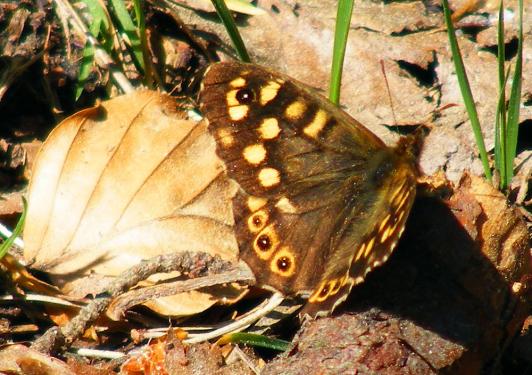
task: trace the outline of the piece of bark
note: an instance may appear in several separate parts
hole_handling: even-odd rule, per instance
[[[519,329],[527,315],[526,295],[526,275],[530,273],[526,226],[522,219],[518,219],[511,237],[512,244],[507,244],[503,249],[511,249],[511,256],[501,250],[497,262],[483,253],[485,245],[483,241],[474,242],[452,211],[464,209],[451,202],[444,203],[434,198],[421,198],[416,202],[404,235],[398,248],[387,264],[371,273],[365,283],[354,289],[347,303],[339,310],[351,312],[343,315],[338,310],[335,317],[318,320],[305,325],[290,352],[267,365],[263,374],[367,374],[371,373],[388,374],[435,373],[472,374],[496,370],[500,356]],[[483,210],[472,210],[469,220],[477,227],[474,233],[485,233],[491,219]],[[462,194],[471,194],[479,189],[464,186]],[[508,259],[515,264],[508,273]],[[521,285],[518,293],[515,285]]]

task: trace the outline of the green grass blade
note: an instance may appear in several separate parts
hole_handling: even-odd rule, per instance
[[[340,96],[341,80],[346,47],[352,14],[354,0],[341,0],[338,2],[337,13],[335,31],[335,35],[333,51],[333,57],[331,71],[331,79],[329,93],[329,100],[336,105],[339,105]]]
[[[109,25],[109,21],[105,12],[98,0],[83,0],[91,17],[92,21],[88,26],[90,33],[96,38],[98,38],[101,32],[108,29]],[[80,68],[75,87],[75,100],[77,101],[83,92],[85,83],[89,76],[94,62],[94,46],[87,42],[84,47]]]
[[[466,107],[476,141],[486,178],[491,181],[492,175],[490,170],[488,158],[475,105],[459,48],[456,38],[455,33],[447,0],[442,0],[442,3],[444,11],[445,21],[447,28],[449,41],[453,58],[456,73],[460,88],[464,103]]]
[[[507,177],[504,183],[506,187],[510,185],[513,174],[513,162],[516,155],[520,109],[521,101],[522,73],[523,38],[523,0],[519,0],[519,20],[518,43],[518,47],[510,95],[508,109],[508,115],[506,141],[506,149],[507,151],[505,163],[506,163]]]
[[[505,54],[504,31],[504,2],[505,1],[501,0],[499,9],[499,13],[497,29],[498,53],[498,67],[499,89],[503,90],[504,86],[505,76]]]
[[[84,89],[85,82],[86,82],[91,72],[94,60],[94,48],[91,44],[87,42],[84,47],[79,72],[75,86],[75,100],[77,101],[80,97]]]
[[[136,66],[140,69],[142,74],[145,70],[145,67],[141,40],[136,26],[126,8],[123,0],[109,0],[112,6],[119,25],[120,25],[121,31],[126,35],[129,42],[128,44],[135,60]]]
[[[236,51],[241,61],[246,62],[251,62],[250,58],[240,34],[232,16],[224,1],[225,0],[212,0],[212,2],[220,19],[224,25]]]
[[[505,86],[506,88],[505,65],[505,55],[504,32],[504,2],[501,0],[499,8],[499,15],[497,29],[498,52],[497,56],[498,66],[499,92],[499,96],[496,114],[495,129],[495,145],[494,149],[495,163],[495,167],[499,172],[501,179],[501,184],[506,178],[507,174],[505,161],[506,155],[506,112],[505,107],[506,101]]]
[[[23,202],[23,211],[11,236],[3,242],[0,246],[0,259],[4,257],[11,247],[15,241],[15,239],[19,236],[22,231],[24,224],[27,212],[27,202],[25,198],[22,198]]]
[[[153,67],[148,54],[148,47],[146,31],[145,16],[143,10],[143,0],[133,0],[133,7],[135,15],[136,25],[140,41],[140,48],[142,52],[142,61],[144,68],[144,82],[149,88],[153,88]]]
[[[495,167],[499,172],[501,179],[501,188],[503,188],[502,179],[507,176],[506,166],[504,162],[506,155],[505,139],[506,127],[507,122],[506,119],[506,99],[505,90],[499,92],[499,95],[496,112],[495,137],[495,144],[494,148],[495,156]],[[502,87],[505,89],[510,72],[510,70],[504,75],[504,79]]]
[[[280,351],[286,351],[290,343],[288,341],[277,339],[272,338],[262,335],[248,333],[236,332],[238,333],[233,333],[222,336],[218,342],[220,344],[233,343],[240,344],[244,344],[255,347],[260,347]]]

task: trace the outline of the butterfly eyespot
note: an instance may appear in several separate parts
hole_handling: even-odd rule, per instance
[[[249,217],[247,221],[248,225],[248,229],[253,233],[255,233],[259,232],[263,228],[269,217],[267,212],[263,210],[261,210],[256,212]]]
[[[317,296],[322,298],[328,295],[329,291],[329,288],[327,284],[326,286],[325,286],[321,289],[319,295]]]
[[[291,261],[288,257],[284,256],[277,259],[277,264],[278,268],[282,271],[285,271],[289,269],[291,265]]]
[[[263,251],[267,251],[270,250],[272,246],[272,242],[269,236],[265,234],[261,234],[257,239],[256,242],[258,248]]]
[[[273,224],[270,224],[262,229],[255,238],[253,242],[253,247],[255,255],[264,260],[268,260],[275,252],[279,244],[279,240]],[[269,217],[265,216],[260,220],[263,220],[263,227],[267,222]],[[251,221],[251,217],[247,220]]]
[[[255,97],[254,93],[251,89],[247,88],[242,88],[237,91],[235,96],[239,103],[242,104],[248,104],[254,101]]]
[[[278,252],[270,264],[270,269],[275,273],[281,276],[286,277],[290,277],[294,275],[296,271],[296,264],[292,249],[287,246],[283,246]]]

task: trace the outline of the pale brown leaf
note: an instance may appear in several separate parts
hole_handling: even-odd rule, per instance
[[[204,123],[198,123],[185,119],[184,114],[175,110],[176,104],[172,98],[154,92],[144,91],[116,98],[80,112],[63,121],[51,134],[44,144],[36,161],[28,196],[29,206],[24,233],[25,248],[24,256],[33,267],[75,281],[92,272],[100,275],[114,276],[143,260],[161,254],[180,251],[205,251],[229,260],[236,259],[237,245],[233,233],[233,220],[230,202],[236,188],[225,176],[222,165],[215,153],[215,144]],[[184,315],[201,311],[215,303],[217,298],[195,292],[189,295],[192,300],[177,304],[178,298],[169,297],[160,313],[174,315]],[[66,290],[69,284],[61,284]]]
[[[65,375],[75,375],[75,373],[63,362],[57,359],[28,348],[22,345],[12,345],[0,351],[0,372],[3,374],[27,374],[44,375],[48,374]]]
[[[491,261],[507,281],[520,282],[522,278],[530,272],[529,255],[530,250],[529,243],[529,236],[525,221],[517,208],[508,204],[505,196],[482,178],[466,174],[462,179],[454,197],[450,200],[450,204],[461,223],[468,232],[470,236],[479,242],[482,253]]]

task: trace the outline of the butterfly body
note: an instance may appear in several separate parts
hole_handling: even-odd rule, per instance
[[[259,286],[278,291],[286,295],[300,295],[309,299],[302,312],[314,316],[328,314],[347,297],[353,285],[361,282],[370,270],[386,261],[399,239],[415,196],[417,170],[412,138],[403,138],[395,148],[388,147],[376,136],[343,111],[303,84],[288,77],[254,65],[238,63],[216,63],[206,72],[200,95],[201,110],[209,122],[209,128],[216,140],[218,154],[225,163],[228,175],[239,183],[241,190],[233,200],[236,234],[242,258],[254,272]]]

